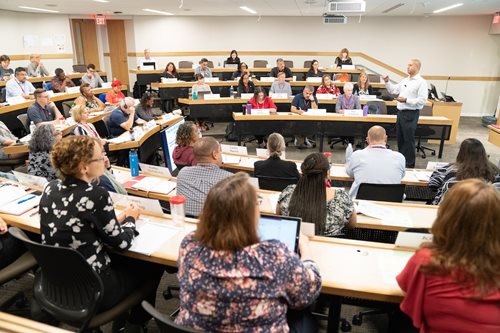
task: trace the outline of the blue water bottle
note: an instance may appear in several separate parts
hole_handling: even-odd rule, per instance
[[[192,96],[193,100],[197,100],[197,92],[195,89],[192,94]]]
[[[129,164],[131,172],[131,176],[134,177],[138,176],[139,174],[139,164],[137,150],[135,149],[131,149],[129,153]]]
[[[250,115],[251,113],[252,106],[251,103],[247,103],[246,106],[246,115]]]

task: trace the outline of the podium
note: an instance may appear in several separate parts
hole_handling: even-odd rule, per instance
[[[456,138],[460,120],[462,106],[462,102],[451,102],[437,101],[433,101],[433,107],[432,111],[434,116],[442,116],[452,120],[452,124],[450,136],[450,139],[445,141],[445,144],[452,144],[456,142]],[[429,143],[435,144],[439,144],[439,140],[428,140]]]

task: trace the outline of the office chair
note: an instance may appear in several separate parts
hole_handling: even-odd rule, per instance
[[[110,138],[111,136],[109,128],[109,120],[111,116],[111,114],[104,116],[102,120],[105,126],[107,134],[105,137],[106,138]]]
[[[79,64],[75,65],[72,65],[73,72],[78,73],[86,73],[87,69],[87,66],[84,64]]]
[[[26,132],[29,133],[29,124],[28,117],[26,113],[22,114],[19,114],[17,117],[17,118],[22,125]]]
[[[58,320],[67,324],[78,327],[78,332],[84,332],[89,328],[96,328],[113,320],[144,299],[156,287],[153,283],[149,283],[136,290],[110,309],[100,313],[96,313],[103,298],[103,285],[100,277],[91,267],[80,253],[74,249],[40,244],[30,240],[23,231],[15,227],[11,227],[9,231],[13,236],[22,241],[33,255],[40,266],[40,270],[36,273],[33,290],[33,296],[40,308]]]
[[[380,78],[382,77],[378,74],[368,74],[368,78],[369,82],[374,83],[379,83],[381,82]]]
[[[266,68],[268,63],[267,60],[254,60],[253,65],[254,68]]]
[[[208,61],[208,67],[210,68],[214,68],[214,66],[213,61]]]
[[[421,144],[422,137],[427,137],[434,133],[434,132],[435,131],[430,128],[420,127],[418,125],[415,134],[418,138],[416,148],[416,153],[421,152],[422,154],[421,156],[424,160],[426,157],[426,150],[430,151],[431,155],[435,156],[436,154],[436,150],[425,146]],[[425,105],[421,111],[420,109],[420,116],[432,116],[432,106],[429,106]]]
[[[261,176],[255,176],[258,178],[259,188],[264,190],[279,191],[283,191],[288,185],[295,184],[297,183],[298,179],[293,177],[281,177]]]
[[[304,68],[309,69],[312,63],[312,62],[311,60],[307,60],[305,61],[304,62]]]
[[[403,202],[405,188],[405,184],[381,184],[361,183],[358,190],[357,194],[356,199],[367,200],[371,200],[391,202]]]
[[[183,68],[187,68],[191,69],[193,64],[193,62],[189,61],[179,61],[178,66],[179,69]]]
[[[201,331],[195,330],[191,328],[184,327],[175,323],[169,318],[158,311],[149,303],[146,301],[142,301],[141,305],[155,320],[159,328],[161,333],[201,333]]]
[[[23,275],[27,272],[35,267],[37,263],[35,259],[30,252],[26,252],[17,259],[9,265],[0,270],[0,285],[2,285],[9,281],[13,280]],[[15,294],[4,301],[0,306],[0,311],[5,311],[9,308],[14,304],[18,302],[22,302],[26,301],[25,294],[21,291]]]
[[[71,117],[71,108],[75,105],[73,101],[65,101],[63,102],[62,103],[63,111],[65,118],[67,118]]]
[[[368,101],[366,105],[368,106],[368,114],[387,114],[387,106],[385,102],[383,101]],[[375,112],[369,112],[374,109],[378,111]]]
[[[50,81],[46,81],[45,83],[44,81],[42,85],[43,89],[44,89],[48,91],[48,90],[52,90],[52,82]]]
[[[293,61],[289,60],[284,60],[285,66],[285,67],[292,68],[293,68]]]
[[[0,160],[0,171],[3,172],[8,172],[21,166],[25,165],[26,161],[28,158],[28,154],[26,154],[22,156],[22,157],[14,159],[6,159]]]
[[[1,88],[0,91],[0,102],[3,103],[6,101],[6,88],[4,87],[5,88]]]

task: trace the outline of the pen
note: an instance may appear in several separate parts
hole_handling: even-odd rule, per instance
[[[29,197],[24,199],[17,202],[17,204],[20,204],[30,200],[36,197],[36,195],[33,195]]]
[[[29,217],[32,217],[38,214],[39,214],[38,208],[37,210],[30,214]]]

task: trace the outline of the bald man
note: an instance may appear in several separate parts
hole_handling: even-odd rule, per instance
[[[380,126],[374,126],[369,129],[367,139],[368,147],[362,150],[358,150],[354,152],[346,163],[346,171],[348,175],[355,178],[350,190],[350,194],[352,198],[356,197],[360,183],[385,184],[399,184],[405,173],[405,157],[400,153],[386,148],[387,140],[386,130]]]
[[[187,215],[194,216],[198,216],[202,209],[206,197],[210,189],[221,180],[225,178],[233,175],[233,174],[220,168],[222,164],[222,151],[219,142],[215,139],[211,137],[203,137],[197,141],[193,147],[194,156],[197,162],[196,166],[187,166],[181,169],[177,177],[177,195],[183,195],[186,199],[185,210]]]
[[[406,167],[411,168],[415,168],[415,156],[416,152],[415,139],[415,133],[420,111],[424,106],[427,100],[428,94],[428,89],[427,82],[420,76],[421,62],[417,59],[411,59],[407,66],[408,77],[404,79],[398,84],[392,84],[387,75],[384,76],[385,86],[389,93],[394,94],[398,94],[397,101],[397,107],[398,111],[396,124],[398,149],[406,158]]]

